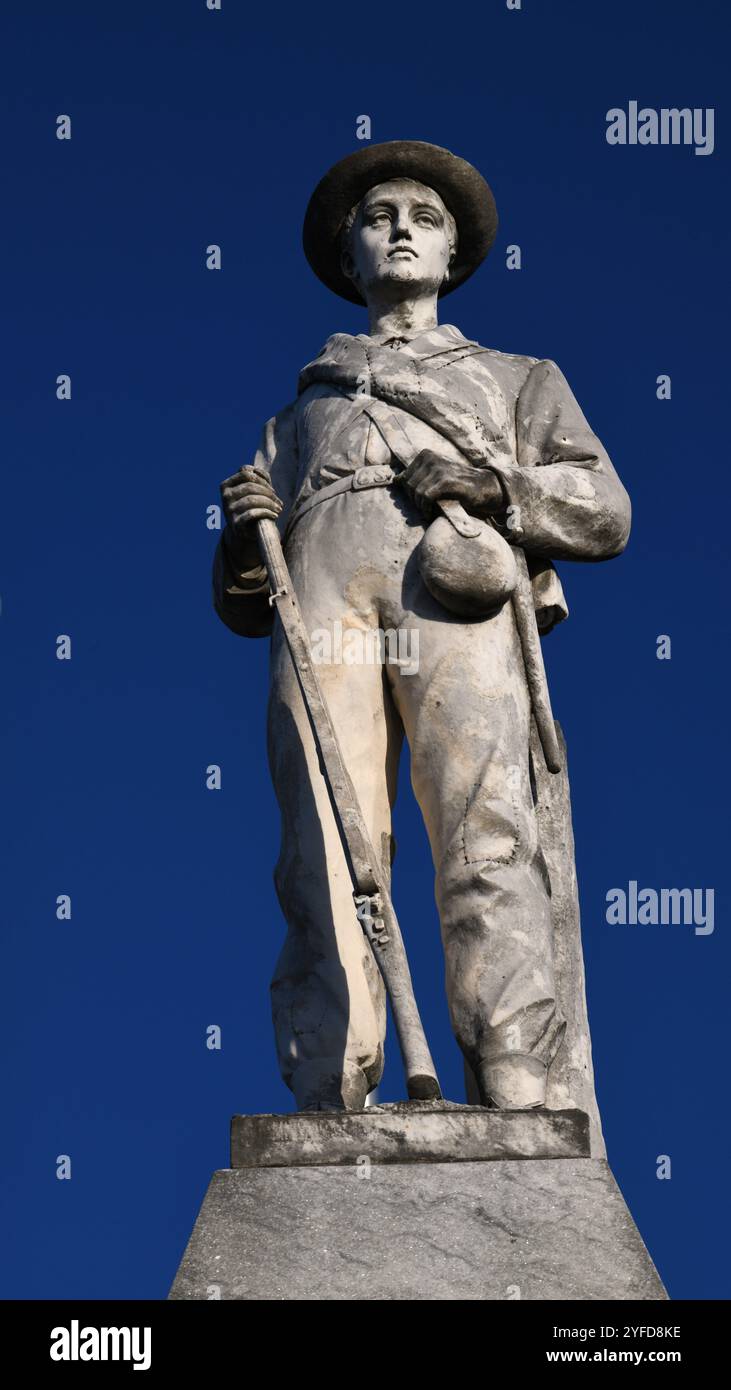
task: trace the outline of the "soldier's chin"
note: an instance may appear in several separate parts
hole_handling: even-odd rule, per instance
[[[410,294],[417,292],[427,293],[436,287],[431,281],[424,278],[423,273],[416,263],[412,263],[405,261],[400,261],[383,267],[377,279],[377,283],[379,287],[397,292],[402,289]]]
[[[410,258],[394,261],[390,261],[382,268],[380,278],[386,281],[390,280],[397,281],[405,280],[409,282],[414,282],[420,280],[420,273],[417,263]]]

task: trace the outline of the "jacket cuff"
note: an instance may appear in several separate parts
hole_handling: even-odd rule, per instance
[[[502,492],[502,504],[490,512],[490,517],[502,535],[509,543],[524,544],[525,529],[522,523],[530,490],[526,485],[526,480],[519,468],[503,469],[498,465],[491,463],[490,470],[499,481]]]
[[[227,529],[224,529],[221,540],[221,550],[223,559],[222,588],[224,595],[235,597],[269,593],[269,582],[266,568],[262,562],[248,568],[239,568],[233,560],[229,547]]]

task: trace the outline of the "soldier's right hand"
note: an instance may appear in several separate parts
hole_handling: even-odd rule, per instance
[[[255,466],[246,466],[220,484],[220,491],[223,509],[229,531],[229,538],[235,550],[242,553],[254,553],[256,546],[255,525],[261,519],[277,520],[282,510],[283,504],[273,487],[267,474]]]

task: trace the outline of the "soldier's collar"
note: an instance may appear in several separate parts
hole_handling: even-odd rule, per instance
[[[467,340],[457,327],[448,323],[429,330],[387,336],[383,335],[371,336],[367,334],[356,334],[357,339],[367,345],[386,347],[396,340],[408,352],[420,355],[436,350],[443,351],[451,347],[460,347],[476,345]]]

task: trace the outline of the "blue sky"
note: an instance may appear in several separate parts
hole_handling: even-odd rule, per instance
[[[295,395],[297,373],[334,330],[363,331],[363,312],[331,296],[310,273],[300,247],[301,217],[314,183],[356,143],[356,117],[370,115],[373,139],[418,138],[445,145],[477,164],[493,187],[502,219],[495,248],[479,273],[445,303],[443,317],[489,347],[557,360],[632,496],[635,523],[627,553],[609,565],[560,567],[572,617],[545,644],[555,712],[568,738],[589,1003],[598,1091],[612,1169],[669,1291],[675,1298],[728,1297],[728,1134],[726,1056],[728,954],[726,452],[728,185],[724,113],[728,13],[717,3],[526,3],[515,13],[498,0],[462,7],[456,24],[443,8],[251,7],[225,0],[220,14],[199,1],[41,4],[4,15],[5,305],[9,349],[3,374],[2,638],[4,650],[5,880],[5,1226],[12,1240],[0,1291],[6,1297],[165,1297],[212,1171],[227,1164],[230,1114],[292,1108],[276,1066],[267,988],[284,929],[271,881],[279,828],[264,748],[267,643],[238,640],[215,619],[209,595],[214,535],[205,524],[220,481],[251,457],[264,421]],[[429,1039],[447,1095],[461,1099],[461,1058],[449,1028],[429,851],[403,768],[395,891]],[[716,150],[704,158],[688,147],[609,147],[605,112],[636,99],[642,106],[715,108]],[[605,894],[633,880],[643,886],[715,889],[715,932],[698,937],[691,927],[608,926]],[[404,1094],[397,1048],[391,1035],[382,1099]],[[222,791],[206,791],[205,768],[222,765]],[[208,244],[222,246],[222,271],[204,269]],[[506,270],[505,247],[521,244],[522,271]],[[71,895],[72,921],[56,921],[56,897]],[[59,633],[72,636],[72,661],[55,659]],[[72,1181],[55,1178],[59,1153],[72,1156]],[[55,139],[58,114],[71,115],[72,140]],[[56,377],[71,374],[71,401],[56,400]],[[205,1048],[209,1024],[222,1026],[222,1051]],[[656,659],[658,635],[672,637],[672,660]],[[658,375],[671,375],[672,399],[657,400]],[[655,1177],[660,1154],[672,1158],[671,1181]]]

